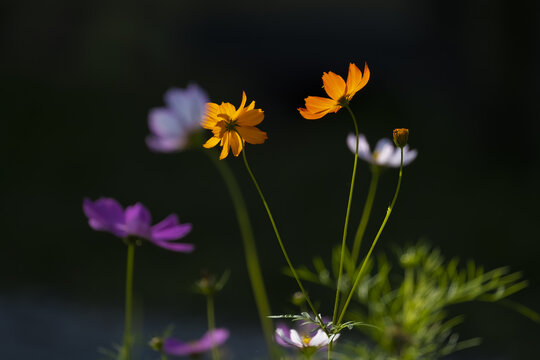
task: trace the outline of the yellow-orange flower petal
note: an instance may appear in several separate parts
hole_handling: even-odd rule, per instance
[[[211,138],[204,144],[203,143],[203,147],[207,148],[211,148],[217,145],[221,140],[219,137],[215,137],[215,136]]]
[[[214,103],[207,103],[206,106],[206,114],[201,124],[204,128],[208,129],[212,129],[220,119],[216,116],[219,114],[219,109],[220,109],[219,105],[218,105]]]
[[[347,85],[346,96],[348,101],[360,90],[366,85],[369,80],[370,76],[370,72],[366,63],[364,69],[364,75],[354,63],[350,63],[349,67],[349,71],[347,79]]]
[[[239,116],[237,120],[237,124],[241,126],[255,126],[259,124],[263,121],[264,117],[264,113],[259,109],[255,110],[250,110],[245,112]]]
[[[247,106],[246,110],[251,110],[255,108],[255,101],[252,101],[248,107]]]
[[[330,112],[336,112],[342,107],[335,100],[327,98],[312,96],[310,96],[305,99],[306,108],[302,108],[298,109],[303,117],[310,120],[314,119],[318,119],[322,117]]]
[[[354,63],[350,63],[348,76],[346,81],[340,76],[332,72],[324,73],[322,77],[324,88],[330,98],[325,98],[312,96],[308,96],[305,100],[305,108],[297,108],[303,118],[310,120],[322,118],[327,114],[331,112],[337,112],[343,105],[348,103],[356,93],[366,85],[370,77],[370,72],[366,63],[363,74]]]
[[[220,106],[220,114],[218,114],[218,117],[222,118],[224,120],[228,120],[233,118],[236,112],[236,108],[232,104],[228,103],[222,103]]]
[[[305,99],[306,109],[313,113],[324,111],[337,111],[341,107],[335,100],[327,98],[312,96],[310,96]]]
[[[306,109],[304,108],[298,108],[297,110],[300,112],[301,116],[305,118],[305,119],[312,120],[319,119],[326,115],[328,112],[329,111],[317,113],[312,113]]]
[[[334,100],[338,101],[345,95],[346,87],[346,83],[342,77],[332,72],[323,73],[322,80],[323,80],[324,88],[327,94]]]
[[[247,142],[253,144],[262,144],[268,138],[267,133],[255,127],[249,126],[241,126],[243,127],[238,127],[237,130],[241,137]]]
[[[243,148],[243,142],[242,138],[240,138],[239,134],[235,132],[230,132],[229,134],[229,138],[231,149],[234,155],[238,156]]]
[[[222,139],[221,146],[222,144],[222,149],[219,160],[220,159],[221,160],[227,157],[229,152],[229,147],[230,147],[229,143],[229,139],[230,133],[228,132],[226,133],[225,133]]]
[[[232,117],[233,118],[237,118],[239,114],[243,111],[245,104],[247,100],[247,98],[245,92],[243,92],[243,95],[241,104],[238,109],[238,111],[237,109]]]

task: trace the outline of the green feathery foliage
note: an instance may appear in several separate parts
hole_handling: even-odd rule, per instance
[[[473,301],[497,302],[525,288],[528,284],[520,272],[511,272],[508,267],[501,267],[487,272],[473,261],[469,261],[461,267],[458,257],[446,262],[439,249],[434,249],[422,242],[420,243],[395,250],[398,267],[393,267],[386,256],[380,254],[376,261],[369,261],[353,300],[354,302],[347,314],[347,320],[368,325],[356,328],[369,338],[372,344],[352,344],[342,345],[344,359],[348,358],[378,360],[387,359],[413,360],[420,359],[433,360],[462,349],[480,344],[479,338],[460,341],[458,334],[454,330],[455,326],[463,321],[463,316],[449,317],[448,307],[455,304]],[[337,247],[333,250],[331,266],[327,267],[321,257],[316,257],[313,261],[313,270],[303,266],[297,270],[299,276],[304,280],[323,285],[335,289],[341,248]],[[341,292],[347,293],[358,269],[347,254]],[[507,303],[510,307],[538,322],[540,317],[536,312],[519,304]]]

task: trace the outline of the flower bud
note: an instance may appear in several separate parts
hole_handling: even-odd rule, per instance
[[[195,284],[194,291],[207,296],[211,296],[214,295],[222,289],[228,280],[231,271],[225,271],[223,275],[217,280],[216,276],[210,273],[205,270],[201,271],[201,277]]]
[[[159,337],[153,337],[148,343],[151,348],[156,351],[162,351],[163,347],[163,339]]]
[[[302,292],[298,291],[300,292],[295,292],[292,296],[292,300],[291,298],[292,303],[296,306],[301,306],[305,303],[306,299],[305,295]]]
[[[400,128],[402,129],[395,129],[393,132],[393,138],[394,142],[397,147],[402,148],[407,144],[409,134],[409,130],[404,128]]]

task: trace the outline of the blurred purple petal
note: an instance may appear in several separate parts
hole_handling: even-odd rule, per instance
[[[164,98],[166,104],[175,114],[179,122],[183,125],[184,129],[189,131],[195,128],[200,128],[200,123],[205,114],[206,104],[210,101],[204,90],[195,84],[190,84],[186,89],[172,88],[167,91]]]
[[[206,104],[209,100],[205,92],[197,84],[191,84],[185,89],[172,88],[165,93],[165,103],[175,114],[183,125],[189,129],[192,125],[200,126],[200,121],[204,115]]]
[[[157,108],[150,111],[148,120],[151,133],[146,140],[147,144],[151,150],[159,152],[170,152],[182,150],[189,145],[189,140],[192,134],[198,131],[203,131],[200,124],[206,112],[206,104],[209,100],[205,92],[198,85],[192,84],[185,89],[174,88],[170,89],[165,93],[164,100],[166,104],[167,108]]]
[[[94,230],[111,232],[117,236],[122,237],[126,236],[126,233],[116,227],[120,224],[124,223],[124,213],[122,207],[115,199],[109,198],[100,198],[94,202],[87,198],[85,198],[83,202],[83,211],[88,218],[90,227],[94,229]]]
[[[180,341],[173,338],[170,338],[166,339],[163,346],[163,350],[166,354],[171,355],[175,355],[179,356],[188,355],[192,354],[192,346],[190,343],[186,343],[180,342]]]
[[[171,137],[175,137],[181,134],[183,129],[181,123],[178,122],[175,114],[170,110],[166,108],[155,108],[150,111],[149,116],[149,127],[152,133],[153,133],[157,136]]]
[[[204,351],[210,350],[212,347],[221,345],[228,339],[229,335],[229,330],[222,328],[218,328],[211,332],[207,332],[200,340],[198,343],[198,348]]]
[[[163,152],[165,153],[172,152],[183,149],[187,144],[188,139],[182,136],[176,138],[160,137],[152,135],[148,135],[146,139],[147,146],[154,152]]]
[[[176,215],[172,214],[167,217],[156,225],[151,226],[152,219],[150,213],[146,207],[140,203],[127,207],[125,212],[116,200],[109,198],[101,198],[93,202],[86,197],[83,202],[83,210],[89,220],[89,225],[95,230],[111,232],[117,236],[124,238],[128,236],[134,236],[148,240],[158,246],[171,251],[189,253],[194,250],[194,245],[185,243],[172,243],[168,241],[180,239],[189,233],[192,227],[191,224],[180,224]]]
[[[183,243],[173,243],[165,241],[150,241],[154,244],[159,247],[169,250],[177,252],[190,253],[194,251],[194,246],[193,244]]]
[[[168,241],[180,239],[186,235],[190,232],[192,228],[191,224],[179,224],[177,216],[175,214],[171,214],[166,218],[159,223],[155,225],[151,228],[152,239],[156,241]]]
[[[138,236],[147,239],[151,239],[151,232],[150,228],[151,222],[151,216],[148,210],[145,206],[140,203],[136,203],[135,205],[129,206],[126,208],[125,215],[125,224],[123,228],[128,234]]]
[[[290,339],[289,339],[288,335],[290,332],[290,328],[288,327],[283,323],[279,323],[276,327],[275,335],[275,339],[278,344],[284,347],[292,347],[292,344],[289,343]]]
[[[201,354],[210,350],[214,347],[222,345],[229,337],[229,330],[221,328],[220,329],[216,329],[212,332],[208,332],[199,340],[184,343],[178,340],[171,338],[165,340],[163,351],[167,354],[180,356]]]
[[[152,226],[152,230],[156,230],[156,231],[165,229],[169,228],[173,226],[179,225],[179,220],[177,215],[175,214],[171,214],[158,223]]]

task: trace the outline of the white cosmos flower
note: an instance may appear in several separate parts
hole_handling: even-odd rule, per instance
[[[358,157],[372,164],[385,167],[399,168],[401,159],[400,149],[396,147],[392,141],[386,138],[380,139],[377,143],[373,152],[371,152],[370,147],[364,135],[359,133],[358,144]],[[417,156],[417,150],[410,150],[407,144],[403,149],[403,165],[405,166],[412,162]],[[355,154],[356,140],[356,136],[352,133],[347,136],[347,144],[352,153]]]
[[[281,345],[291,347],[295,347],[301,349],[308,348],[312,348],[319,349],[328,345],[331,341],[335,341],[339,336],[339,334],[328,336],[322,329],[318,329],[312,337],[310,334],[304,334],[300,335],[298,331],[294,329],[290,329],[287,335],[285,328],[276,328],[276,338]]]

